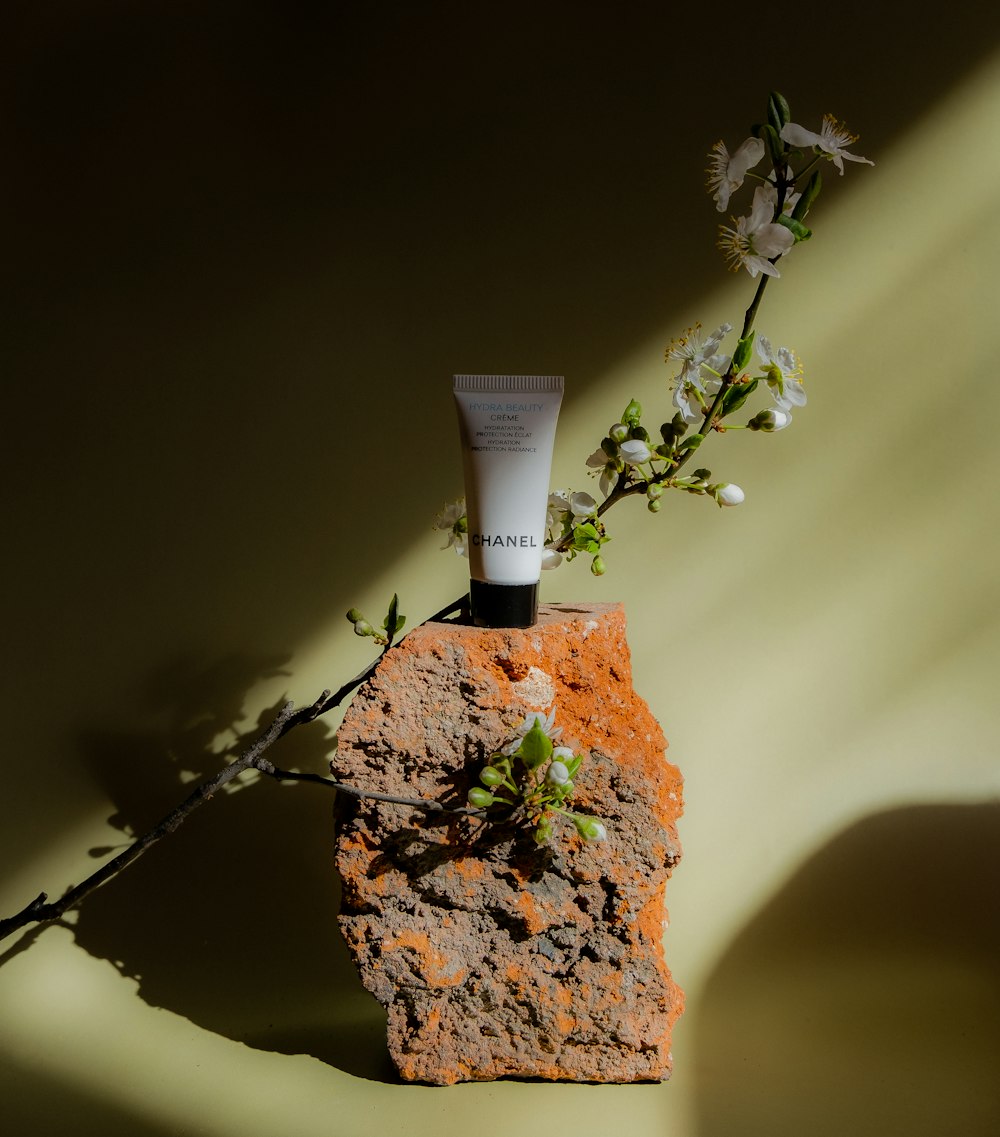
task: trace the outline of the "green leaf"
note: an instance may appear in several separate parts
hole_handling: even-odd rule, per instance
[[[759,379],[755,378],[746,383],[735,385],[729,389],[723,397],[722,410],[723,415],[727,415],[739,410],[757,387]]]
[[[565,763],[569,778],[573,779],[578,771],[582,763],[582,755],[576,755],[570,760]]]
[[[775,131],[780,134],[781,128],[791,120],[790,106],[780,92],[772,91],[769,96],[768,105],[768,122]]]
[[[781,214],[775,220],[791,231],[794,235],[796,244],[811,237],[812,231],[798,220],[785,214]]]
[[[812,174],[793,210],[791,215],[793,219],[800,222],[804,220],[809,210],[821,191],[822,187],[822,178],[819,170],[815,170]]]
[[[534,770],[550,758],[553,748],[552,742],[542,729],[536,723],[525,735],[517,751],[522,760],[528,768]]]
[[[398,613],[398,596],[394,593],[389,605],[388,611],[386,616],[382,623],[382,628],[391,634],[393,634],[400,629],[405,621],[405,617],[400,617]]]
[[[736,348],[733,358],[733,364],[736,370],[742,370],[748,363],[751,357],[755,335],[755,331],[751,330],[748,335],[740,340]]]
[[[784,145],[777,131],[769,123],[761,127],[760,135],[766,144],[772,165],[777,168],[785,164]]]
[[[595,526],[590,522],[586,522],[575,527],[573,533],[573,547],[581,551],[597,551],[589,547],[599,540],[599,533]]]
[[[704,435],[697,433],[686,437],[679,445],[678,451],[690,451],[698,448],[704,439]]]

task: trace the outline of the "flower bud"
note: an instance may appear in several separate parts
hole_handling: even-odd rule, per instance
[[[503,772],[492,766],[487,766],[479,773],[480,780],[486,787],[495,787],[499,785],[503,782],[504,778]]]
[[[354,622],[354,630],[355,634],[361,637],[374,636],[374,627],[362,617]]]
[[[791,415],[785,411],[773,408],[769,408],[761,411],[750,420],[747,424],[750,430],[755,431],[773,432],[783,429],[791,423]]]
[[[652,482],[647,486],[646,497],[652,501],[661,498],[665,490],[662,483],[658,482]]]
[[[649,461],[651,457],[651,451],[646,442],[640,439],[630,439],[621,444],[620,451],[621,458],[629,465],[638,465]]]
[[[641,419],[642,409],[641,405],[635,399],[631,399],[622,416],[622,421],[628,428],[637,425]]]
[[[647,508],[650,513],[658,513],[662,508],[662,500],[658,499],[654,499],[647,502]]]
[[[561,786],[565,784],[569,779],[569,773],[565,764],[561,761],[557,760],[553,760],[550,764],[546,772],[546,780],[550,785]]]
[[[618,422],[609,429],[609,437],[616,443],[620,443],[626,440],[629,434],[628,427],[623,423]]]
[[[619,441],[610,436],[602,440],[600,452],[607,458],[614,459],[618,457]]]
[[[602,576],[606,571],[606,567],[602,557],[598,555],[593,558],[591,565],[591,571],[594,576]]]
[[[360,610],[353,606],[346,614],[347,619],[354,624],[358,623],[360,621],[364,621],[364,617]]]
[[[553,750],[552,755],[553,759],[563,762],[570,761],[575,757],[573,750],[569,747],[565,746],[556,746]]]
[[[745,499],[744,491],[738,485],[729,483],[724,483],[712,488],[713,495],[720,506],[735,506],[741,504]]]
[[[541,566],[543,570],[549,570],[557,568],[563,561],[563,554],[557,550],[550,548],[545,548],[542,553]]]
[[[468,792],[467,799],[471,805],[480,808],[484,808],[493,804],[495,799],[488,791],[479,787],[473,787]]]
[[[553,830],[551,823],[547,816],[543,815],[538,822],[535,832],[535,841],[539,844],[544,844],[551,838]]]
[[[579,834],[584,841],[591,842],[605,841],[607,837],[607,832],[604,824],[594,818],[574,815],[573,820]]]

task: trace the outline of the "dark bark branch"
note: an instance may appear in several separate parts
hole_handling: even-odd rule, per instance
[[[54,921],[81,903],[87,896],[120,872],[160,840],[177,829],[190,814],[228,783],[250,769],[279,780],[317,783],[351,796],[410,806],[417,809],[471,816],[480,815],[483,811],[465,807],[450,808],[432,800],[400,798],[333,781],[319,775],[286,771],[276,768],[264,755],[279,739],[297,727],[313,721],[338,706],[372,674],[392,643],[391,633],[378,658],[334,692],[325,689],[313,704],[296,709],[292,702],[286,702],[268,727],[240,756],[211,778],[203,782],[155,826],[80,883],[72,887],[57,900],[49,901],[46,893],[41,893],[21,911],[0,921],[0,941],[29,924]],[[432,615],[431,620],[440,620],[464,608],[464,597]]]

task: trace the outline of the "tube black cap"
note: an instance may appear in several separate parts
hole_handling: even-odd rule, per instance
[[[471,579],[470,584],[470,603],[473,622],[477,627],[494,628],[525,628],[533,626],[537,621],[538,595],[538,582],[531,584],[498,584]]]

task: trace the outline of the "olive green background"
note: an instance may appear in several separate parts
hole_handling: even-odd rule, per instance
[[[666,955],[690,1002],[675,1034],[675,1076],[668,1084],[612,1087],[506,1082],[439,1089],[398,1085],[384,1055],[381,1012],[358,986],[336,932],[329,801],[320,790],[264,784],[223,794],[65,924],[11,938],[0,953],[0,1113],[7,1133],[230,1137],[629,1132],[635,1137],[995,1136],[1000,1130],[1000,839],[997,387],[995,358],[1000,17],[961,0],[939,21],[916,20],[908,8],[626,4],[16,3],[8,6],[2,52],[4,697],[0,816],[0,913],[14,912],[43,888],[56,895],[167,810],[286,697],[305,703],[371,658],[342,617],[353,603],[375,615],[395,589],[412,624],[463,592],[465,567],[428,528],[435,511],[462,489],[449,377],[459,370],[566,374],[553,484],[587,488],[582,462],[633,395],[655,423],[670,415],[663,345],[691,323],[739,322],[753,285],[727,273],[714,243],[719,217],[703,188],[706,150],[719,137],[736,146],[777,86],[807,127],[831,110],[863,135],[855,149],[878,164],[825,170],[813,242],[792,250],[765,299],[758,326],[804,358],[810,402],[785,433],[715,438],[703,461],[748,494],[738,511],[684,497],[653,517],[631,502],[612,512],[605,578],[573,563],[545,579],[547,598],[626,601],[637,686],[661,721],[686,780],[685,858],[670,885]],[[322,772],[336,721],[296,733],[275,757]]]

